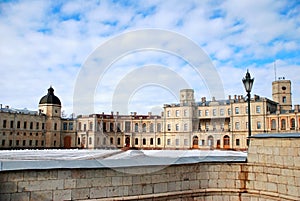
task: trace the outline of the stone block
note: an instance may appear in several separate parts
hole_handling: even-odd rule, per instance
[[[72,177],[72,171],[70,170],[61,170],[59,171],[58,172],[58,179],[71,179]]]
[[[87,188],[92,186],[92,179],[77,179],[76,182],[76,188]]]
[[[226,188],[235,188],[235,180],[228,180],[227,178],[226,183]]]
[[[284,164],[285,167],[290,167],[294,166],[294,157],[292,156],[286,156],[283,158]]]
[[[277,184],[278,192],[280,194],[286,194],[287,192],[286,184]]]
[[[266,182],[266,188],[268,192],[278,192],[277,184],[276,183],[272,183],[268,182],[267,184]]]
[[[176,182],[168,182],[167,187],[167,191],[170,192],[176,191]]]
[[[208,182],[208,188],[217,188],[218,184],[218,180],[214,179],[210,179]],[[202,185],[202,180],[201,183]]]
[[[287,193],[292,196],[299,197],[300,197],[300,188],[292,185],[287,185]]]
[[[37,172],[35,171],[25,171],[23,175],[24,177],[24,181],[37,180]]]
[[[158,183],[154,184],[154,193],[160,193],[167,192],[167,183]]]
[[[120,177],[116,176],[117,177],[113,176],[115,177],[112,177],[112,186],[120,186],[122,183],[122,177]]]
[[[38,172],[37,173],[37,179],[40,180],[46,180],[57,179],[58,177],[58,170],[42,170]]]
[[[110,186],[112,187],[107,187],[107,197],[115,197],[120,196],[118,197],[123,197],[123,186]]]
[[[8,173],[4,172],[0,172],[0,182],[4,182],[8,181]]]
[[[34,200],[34,201],[36,200],[51,201],[53,200],[53,196],[52,191],[33,191],[35,192],[31,192],[30,200]]]
[[[103,198],[107,197],[107,187],[97,187],[93,188],[90,188],[90,198],[94,199],[95,198]]]
[[[7,181],[23,181],[24,177],[22,176],[24,175],[22,171],[18,172],[19,171],[13,171],[15,172],[10,172],[6,173],[7,175]]]
[[[209,179],[209,176],[208,172],[203,172],[205,171],[197,173],[197,178],[198,180]]]
[[[294,166],[298,168],[300,167],[300,156],[297,156],[293,157]]]
[[[274,156],[274,164],[279,165],[283,165],[284,163],[283,158],[285,157],[283,156],[279,156],[281,155],[277,156]]]
[[[272,183],[278,183],[278,176],[276,175],[268,174],[267,177],[268,177],[268,181]]]
[[[200,184],[199,181],[200,180],[192,180],[189,182],[189,186],[190,188],[188,189],[193,190],[199,189]]]
[[[267,174],[263,173],[256,173],[256,180],[259,181],[268,181]]]
[[[200,180],[200,188],[203,189],[209,188],[209,180],[205,179],[206,180]]]
[[[132,177],[130,176],[124,176],[122,180],[122,185],[132,185],[133,184]]]
[[[150,175],[142,175],[140,178],[141,185],[142,184],[148,184],[152,183],[152,176]]]
[[[11,194],[10,199],[11,197],[11,201],[29,201],[30,199],[30,195],[29,192],[23,192],[19,193],[15,193]],[[35,199],[36,200],[43,200],[41,199]],[[31,200],[35,200],[33,199],[31,199]],[[31,196],[33,196],[32,194]]]
[[[8,193],[16,193],[18,190],[17,182],[13,182],[9,181],[11,182],[4,182],[0,183],[0,191],[1,195],[3,192],[3,194]]]
[[[143,191],[142,186],[143,185],[131,185],[133,186],[129,186],[128,191],[128,195],[141,195],[142,193],[142,189]]]
[[[90,183],[92,187],[104,187],[111,186],[112,184],[112,178],[110,177],[99,177],[101,178],[96,178],[90,179]]]
[[[76,179],[65,179],[64,182],[64,189],[69,189],[76,188]]]
[[[67,200],[71,200],[71,190],[57,190],[53,191],[53,200],[58,200],[56,201],[62,200],[66,201]]]
[[[11,194],[10,193],[6,194],[1,194],[0,192],[0,200],[3,201],[11,201]]]
[[[89,198],[89,188],[84,188],[80,189],[72,189],[71,192],[72,190],[71,195],[71,199],[74,200],[85,199]]]
[[[86,178],[86,175],[84,171],[80,169],[73,169],[71,172],[73,180],[74,179],[81,179]]]
[[[174,183],[176,184],[175,185],[176,191],[181,191],[183,189],[182,184],[182,182],[178,181]]]
[[[142,194],[153,194],[154,191],[153,184],[143,184],[142,187]]]

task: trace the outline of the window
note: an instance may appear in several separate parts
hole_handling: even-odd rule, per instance
[[[167,145],[171,145],[171,139],[167,139]]]
[[[159,122],[157,125],[157,132],[161,132],[161,124]]]
[[[109,125],[110,125],[110,130],[111,132],[114,131],[114,125],[111,121]]]
[[[179,124],[176,124],[176,131],[179,131]]]
[[[224,109],[220,109],[220,116],[224,116]]]
[[[184,110],[184,115],[185,117],[188,116],[188,111],[186,110]]]
[[[154,132],[154,127],[153,123],[150,123],[150,132]]]
[[[12,146],[12,140],[9,140],[9,146]]]
[[[78,136],[77,140],[77,144],[80,145],[81,141],[80,143],[80,138]]]
[[[205,130],[208,131],[209,131],[209,122],[205,122]]]
[[[57,123],[54,123],[54,130],[57,130]],[[32,123],[32,122],[31,121],[31,123]]]
[[[202,110],[198,110],[198,116],[202,116]]]
[[[63,130],[67,130],[67,123],[65,121],[63,124]]]
[[[281,122],[281,130],[286,130],[286,123],[285,119],[282,119]]]
[[[261,129],[261,122],[259,121],[257,121],[257,129]]]
[[[256,113],[258,113],[258,115],[261,111],[261,107],[260,106],[256,106]]]
[[[35,140],[35,146],[38,146],[38,140]]]
[[[228,115],[231,115],[231,109],[228,109]]]
[[[171,131],[171,124],[167,124],[167,130],[170,131]]]
[[[43,122],[42,124],[42,129],[44,129],[45,128],[45,124]]]
[[[121,143],[121,139],[119,137],[117,140],[117,144],[120,145]]]
[[[135,138],[135,145],[138,145],[138,138]]]
[[[245,109],[246,114],[248,114],[248,106],[246,106]]]
[[[17,124],[17,128],[20,128],[20,121],[18,121]],[[31,129],[32,129],[32,128],[31,127]]]
[[[188,131],[188,124],[186,122],[184,125],[184,131]]]
[[[82,130],[86,131],[86,124],[82,125],[84,126],[84,129]]]
[[[205,116],[209,116],[209,110],[205,110]]]
[[[241,123],[237,122],[235,124],[235,129],[238,130],[240,129],[240,124]]]
[[[16,146],[19,146],[19,140],[16,140]]]
[[[131,123],[127,121],[125,123],[125,132],[130,132],[131,128],[130,130],[131,124]]]
[[[15,121],[10,121],[10,128],[13,128],[14,122]]]
[[[113,142],[113,137],[111,137],[110,139],[110,143],[112,146]]]
[[[44,140],[41,141],[41,146],[44,146]]]
[[[146,145],[146,138],[143,138],[143,145]]]
[[[73,122],[69,122],[69,130],[73,130]]]
[[[271,121],[271,130],[276,130],[276,121],[277,120],[273,119]]]
[[[89,130],[93,130],[93,123],[91,121],[89,125]]]
[[[135,123],[135,132],[139,132],[138,125],[138,123]]]
[[[216,131],[216,122],[213,122],[213,131]]]
[[[235,114],[239,114],[239,107],[235,107]]]
[[[32,140],[29,140],[29,146],[32,146]]]
[[[220,128],[223,132],[224,130],[224,122],[222,122],[220,126]]]
[[[167,111],[167,117],[170,117],[170,111]]]
[[[282,103],[286,103],[287,101],[286,96],[283,96],[282,99]]]
[[[5,146],[5,140],[2,140],[2,146]]]
[[[142,131],[145,132],[146,132],[146,123],[143,123],[142,127]]]
[[[33,122],[30,122],[30,129],[33,129]]]
[[[161,139],[159,137],[157,140],[157,144],[160,145],[161,143]]]
[[[248,129],[248,122],[246,122],[246,129]]]
[[[6,128],[7,120],[3,120],[3,128]]]
[[[240,139],[236,139],[236,146],[240,146]]]
[[[179,115],[180,113],[179,112],[181,111],[177,110],[176,111],[176,117],[177,117],[181,116]]]
[[[53,146],[56,146],[56,140],[53,141]]]
[[[26,129],[27,127],[27,122],[25,121],[23,125],[23,128]]]
[[[150,145],[153,145],[154,141],[153,138],[150,138]]]
[[[176,146],[179,146],[179,139],[177,139],[175,140]]]
[[[201,140],[201,145],[204,146],[205,146],[205,140]]]
[[[184,145],[187,146],[188,144],[188,139],[184,139]]]
[[[293,117],[291,120],[291,130],[295,130],[295,119]]]
[[[216,109],[213,109],[213,116],[216,116],[217,114],[217,113]]]

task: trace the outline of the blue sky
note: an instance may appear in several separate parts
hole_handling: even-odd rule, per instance
[[[196,43],[205,51],[212,61],[220,75],[226,96],[236,94],[245,95],[241,80],[248,68],[255,79],[253,93],[271,98],[271,83],[274,79],[274,61],[276,61],[277,76],[292,80],[293,98],[293,104],[300,104],[300,26],[300,6],[297,1],[248,0],[214,1],[147,0],[143,1],[25,1],[1,1],[0,6],[0,50],[1,86],[0,103],[16,108],[28,108],[36,111],[40,97],[47,93],[47,89],[51,84],[54,88],[56,94],[61,100],[66,114],[72,114],[74,85],[82,65],[93,51],[102,44],[120,34],[140,29],[153,28],[173,31],[183,35]],[[200,79],[195,77],[193,71],[186,62],[176,56],[154,51],[135,52],[115,62],[99,82],[95,94],[95,112],[110,112],[113,93],[114,89],[126,74],[143,65],[153,64],[166,66],[181,75],[195,91],[196,100],[200,100],[202,96],[207,96],[210,100],[209,93]],[[174,96],[161,87],[155,86],[141,88],[132,95],[129,105],[129,111],[136,111],[143,114],[153,110],[165,103],[178,102]]]

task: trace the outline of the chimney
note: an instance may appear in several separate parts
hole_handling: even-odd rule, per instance
[[[138,115],[137,114],[137,112],[134,112],[134,116]]]
[[[229,95],[228,98],[228,100],[231,100],[231,95]]]
[[[116,112],[116,115],[119,116],[119,112]]]
[[[151,116],[152,114],[152,112],[148,112],[148,116]]]
[[[238,102],[239,100],[239,103],[241,98],[239,94],[238,96]]]
[[[212,101],[216,101],[215,97],[212,97]]]
[[[234,100],[238,99],[237,98],[237,95],[234,95]]]

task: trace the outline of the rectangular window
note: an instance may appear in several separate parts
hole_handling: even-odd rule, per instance
[[[205,130],[208,131],[209,131],[209,122],[206,122],[205,125]]]
[[[42,128],[44,131],[45,127],[45,124],[43,122],[42,124]]]
[[[25,121],[23,125],[23,128],[26,129],[27,129],[27,122]]]
[[[5,140],[2,140],[2,146],[5,146]]]
[[[231,115],[231,109],[228,109],[228,115]]]
[[[84,131],[86,131],[86,124],[84,124]]]
[[[224,116],[224,109],[220,109],[220,116]]]
[[[179,124],[176,124],[176,131],[179,131]]]
[[[36,129],[39,129],[39,122],[36,122]]]
[[[67,122],[64,122],[63,125],[63,130],[67,130]]]
[[[184,110],[184,115],[185,117],[188,116],[188,111],[186,110]]]
[[[235,129],[238,130],[240,129],[240,124],[241,123],[237,122],[235,124]]]
[[[9,146],[12,146],[12,140],[9,140]]]
[[[176,117],[177,117],[181,116],[179,115],[180,113],[179,112],[181,111],[177,110],[176,111]]]
[[[16,146],[19,146],[19,140],[16,140]]]
[[[32,140],[29,140],[29,146],[32,146]]]
[[[239,114],[239,107],[235,107],[235,114]]]
[[[248,114],[248,106],[246,106],[245,109],[246,114]]]
[[[176,146],[179,146],[179,139],[176,139]]]
[[[248,129],[248,122],[246,122],[246,129]]]
[[[30,122],[30,129],[33,129],[33,122]]]
[[[35,146],[38,146],[38,140],[35,141]]]
[[[184,145],[187,146],[188,146],[188,139],[184,139]]]
[[[167,145],[171,145],[171,139],[167,139]]]
[[[125,124],[125,132],[130,132],[131,128],[130,130],[131,124],[129,121],[126,121]]]
[[[216,116],[217,114],[217,113],[216,109],[213,109],[213,116]]]
[[[236,146],[240,146],[240,139],[236,139]]]
[[[54,130],[57,130],[57,123],[54,123]]]
[[[209,110],[205,110],[205,116],[209,116]]]
[[[170,131],[171,131],[171,124],[168,124],[167,126],[167,130]]]
[[[91,121],[89,125],[89,130],[93,130],[93,123]]]
[[[184,124],[184,131],[188,131],[188,124]]]
[[[198,110],[198,116],[202,116],[202,110]]]
[[[10,128],[13,128],[14,122],[15,121],[10,121]]]
[[[73,122],[69,122],[69,130],[73,130]]]
[[[216,131],[216,122],[213,122],[213,131]]]
[[[92,144],[92,137],[89,137],[89,144]]]
[[[256,113],[260,114],[261,112],[261,107],[260,106],[256,106]]]
[[[167,117],[170,117],[170,111],[167,111]]]
[[[17,128],[20,128],[20,121],[17,121]]]
[[[257,123],[257,129],[261,129],[261,122],[259,120]]]
[[[7,120],[3,120],[3,128],[6,128]]]

